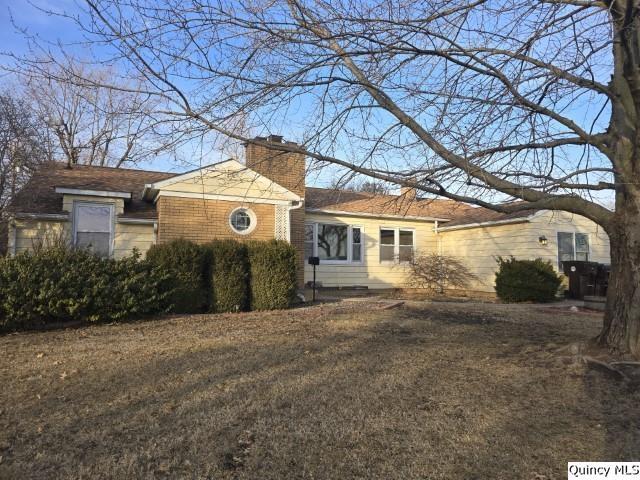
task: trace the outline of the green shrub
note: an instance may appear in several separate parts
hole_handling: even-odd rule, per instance
[[[249,242],[248,248],[250,271],[250,302],[251,310],[265,310],[280,309],[289,307],[295,298],[296,290],[296,273],[297,265],[295,248],[285,241],[273,240],[264,242]]]
[[[513,257],[506,259],[498,257],[499,270],[496,274],[495,290],[499,298],[506,302],[550,302],[555,299],[561,282],[561,278],[556,273],[551,263],[542,259],[528,260],[517,260]]]
[[[110,267],[106,272],[111,282],[112,287],[108,295],[102,295],[98,298],[105,299],[101,310],[108,313],[107,320],[118,320],[126,318],[139,317],[169,310],[173,289],[173,284],[171,276],[165,268],[153,264],[145,260],[141,260],[139,253],[135,251],[134,255],[117,260],[109,260],[104,262]]]
[[[163,244],[153,245],[148,251],[146,257],[149,262],[167,270],[171,276],[174,288],[171,298],[171,311],[175,313],[199,313],[205,311],[208,304],[209,251],[189,240],[179,239]]]
[[[210,312],[232,312],[248,310],[248,269],[247,246],[234,240],[216,240],[207,245],[211,253],[211,281]]]
[[[3,329],[21,329],[53,322],[78,321],[112,321],[159,312],[167,309],[171,287],[168,272],[143,261],[139,261],[139,254],[120,260],[102,259],[85,250],[72,250],[62,247],[52,247],[1,259],[0,264],[0,321]]]

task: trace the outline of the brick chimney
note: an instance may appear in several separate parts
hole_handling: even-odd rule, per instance
[[[246,143],[246,166],[303,198],[305,194],[305,158],[304,154],[284,152],[266,146]],[[305,217],[304,206],[290,211],[290,241],[297,251],[297,277],[298,287],[302,289],[304,282],[304,270],[305,260],[304,256],[305,240],[305,229],[304,225]],[[297,145],[295,143],[283,141],[283,137],[274,135],[267,137],[256,137],[256,140],[262,140],[275,146],[285,144]]]
[[[266,146],[248,143],[246,146],[246,166],[302,197],[305,197],[305,158],[303,154],[285,152],[270,148]],[[293,145],[297,145],[292,142],[284,142],[282,136],[271,135],[268,137],[256,137],[256,140],[261,140],[276,145],[288,144]]]

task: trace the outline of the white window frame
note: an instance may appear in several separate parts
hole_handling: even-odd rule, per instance
[[[394,265],[397,264],[407,264],[411,262],[407,261],[400,261],[400,231],[408,231],[412,232],[412,251],[415,256],[416,249],[416,232],[415,228],[409,227],[385,226],[380,226],[378,236],[378,252],[380,264]],[[381,240],[381,230],[390,230],[394,231],[394,260],[383,260],[380,258]]]
[[[365,252],[364,243],[364,230],[363,226],[355,224],[349,224],[337,222],[306,222],[304,226],[313,225],[313,256],[318,258],[318,225],[326,225],[347,227],[347,260],[328,260],[320,259],[322,265],[343,265],[350,264],[359,265],[364,263]],[[357,228],[360,229],[361,239],[360,238],[361,259],[356,261],[353,260],[353,228]],[[305,244],[307,243],[305,239]]]
[[[587,260],[589,262],[592,256],[591,234],[582,232],[556,231],[556,249],[557,267],[559,271],[563,271],[562,265],[562,261],[560,259],[560,249],[559,234],[571,234],[572,238],[573,250],[573,261],[576,261],[577,255],[576,234],[586,235],[588,243]]]
[[[348,242],[349,250],[348,254],[349,258],[351,264],[362,264],[364,261],[364,229],[359,225],[349,225],[348,232]],[[353,229],[356,228],[360,230],[360,243],[359,241],[360,249],[360,260],[353,260]]]
[[[306,230],[307,226],[311,226],[312,228],[311,252],[311,256],[317,256],[317,223],[308,223],[308,221],[305,225],[305,243],[304,247],[305,255],[306,256],[307,245],[306,234]],[[305,258],[305,262],[306,262],[308,258]]]
[[[254,211],[247,207],[241,206],[236,208],[235,208],[229,213],[228,218],[228,224],[233,233],[240,235],[248,235],[254,231],[257,226],[257,217]],[[243,211],[249,216],[250,222],[249,228],[245,230],[237,230],[233,224],[232,219],[234,214],[239,211]]]
[[[77,238],[78,214],[80,207],[86,206],[90,207],[94,206],[109,207],[110,214],[110,218],[109,225],[110,223],[109,240],[109,251],[108,258],[113,257],[115,232],[115,207],[114,203],[110,202],[80,201],[74,201],[73,204],[72,228],[73,242],[75,248],[77,245]]]

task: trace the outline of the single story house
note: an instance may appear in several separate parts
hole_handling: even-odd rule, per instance
[[[216,238],[255,239],[283,239],[292,243],[299,252],[299,285],[311,281],[312,269],[305,260],[310,256],[320,257],[316,280],[325,287],[401,288],[407,286],[407,261],[416,252],[436,252],[459,257],[478,277],[471,290],[493,293],[496,256],[549,259],[559,270],[561,261],[572,259],[610,262],[608,237],[601,227],[584,217],[556,211],[522,212],[503,214],[445,199],[421,199],[410,189],[402,189],[400,195],[385,195],[305,187],[305,158],[300,154],[282,153],[264,146],[247,144],[245,163],[229,160],[181,174],[77,165],[70,168],[60,163],[45,164],[12,202],[8,234],[8,251],[14,254],[57,239],[79,246],[88,246],[101,255],[117,257],[128,255],[136,248],[143,253],[153,244],[166,242],[182,237],[198,242],[206,242]],[[270,136],[268,142],[282,142],[282,137]]]

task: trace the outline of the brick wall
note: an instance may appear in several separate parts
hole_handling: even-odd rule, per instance
[[[304,255],[304,248],[305,244],[304,233],[304,228],[305,214],[304,207],[290,211],[291,219],[291,228],[290,232],[291,238],[291,244],[296,248],[298,256],[298,263],[297,272],[298,286],[301,287],[304,285],[304,266],[306,262]]]
[[[261,174],[300,196],[304,198],[305,192],[305,158],[302,154],[282,152],[260,145],[246,144],[246,166],[251,169]],[[267,139],[262,139],[274,144],[274,148],[279,143],[283,143],[280,137],[270,137]]]
[[[236,202],[160,196],[157,203],[158,217],[158,227],[157,240],[159,244],[179,238],[184,238],[200,243],[205,243],[214,239],[261,240],[269,240],[274,238],[275,226],[275,206],[270,204],[244,204]],[[250,209],[255,213],[257,221],[256,228],[250,233],[246,235],[239,235],[232,230],[229,224],[229,216],[232,210],[240,206]]]
[[[246,166],[284,187],[303,198],[305,197],[305,175],[306,171],[304,155],[293,153],[283,152],[263,146],[249,143],[246,147]],[[304,223],[305,219],[304,206],[300,208],[291,211],[291,222],[290,226],[291,242],[298,252],[298,265],[297,272],[299,287],[304,285],[304,265],[306,261],[304,257]],[[276,146],[283,143],[282,137],[272,136],[267,138],[259,138]]]

